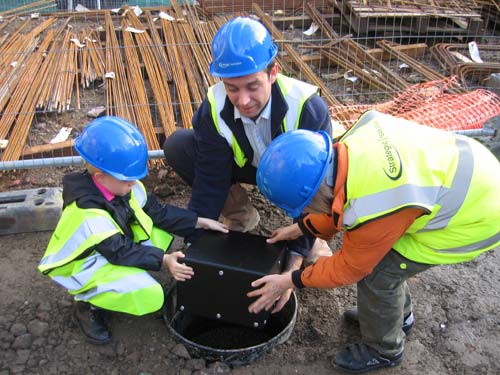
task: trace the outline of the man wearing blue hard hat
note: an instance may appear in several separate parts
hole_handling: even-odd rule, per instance
[[[184,129],[174,132],[165,142],[163,149],[168,163],[192,188],[192,195],[188,207],[200,215],[216,219],[222,214],[224,221],[232,231],[249,231],[259,223],[259,214],[250,201],[245,190],[239,183],[256,184],[256,168],[263,153],[274,138],[283,133],[296,129],[323,130],[331,134],[332,126],[328,108],[324,100],[318,96],[318,87],[279,74],[276,59],[278,49],[264,25],[250,17],[238,17],[229,21],[218,30],[212,42],[212,61],[209,69],[213,76],[221,78],[220,82],[209,88],[206,98],[194,115],[192,123],[193,129]],[[289,266],[298,269],[304,257],[308,256],[314,243],[314,252],[331,253],[326,242],[303,237],[290,243],[291,256]],[[290,296],[291,289],[276,306],[276,311],[282,308]]]
[[[86,171],[66,175],[63,180],[63,212],[39,265],[39,270],[68,291],[75,299],[74,318],[82,332],[91,343],[104,344],[110,341],[111,334],[103,315],[106,310],[138,315],[143,315],[159,310],[165,301],[163,287],[147,272],[167,267],[175,279],[181,281],[192,278],[193,269],[178,262],[185,255],[179,251],[167,253],[172,243],[173,235],[185,236],[200,228],[227,232],[227,226],[211,219],[199,217],[193,212],[173,206],[159,203],[153,194],[147,192],[139,180],[146,176],[148,155],[145,139],[137,128],[121,118],[106,115],[90,123],[75,141],[75,149],[86,162]]]
[[[360,323],[361,342],[352,344],[337,353],[334,364],[344,372],[361,373],[397,365],[402,361],[405,338],[415,323],[407,279],[436,265],[466,262],[500,245],[500,163],[488,149],[471,138],[429,127],[369,110],[334,145],[327,133],[301,130],[287,133],[275,139],[263,155],[257,174],[258,187],[269,200],[286,211],[289,216],[300,217],[295,224],[275,230],[268,242],[287,240],[306,235],[329,239],[337,232],[343,231],[342,247],[331,256],[321,257],[312,265],[302,270],[266,276],[252,283],[256,290],[248,293],[249,297],[259,297],[248,309],[254,313],[271,309],[283,291],[293,287],[333,288],[357,283],[357,308],[347,308],[343,316],[347,321]],[[308,214],[300,216],[303,210]]]

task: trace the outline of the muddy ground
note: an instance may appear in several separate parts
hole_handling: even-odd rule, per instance
[[[345,306],[352,305],[356,298],[355,286],[328,290],[302,290],[297,292],[299,307],[295,327],[288,341],[275,347],[247,365],[234,367],[200,358],[191,358],[184,347],[168,332],[159,312],[141,317],[113,314],[111,322],[113,341],[107,346],[95,346],[85,341],[71,318],[72,301],[66,292],[38,272],[36,267],[50,236],[50,231],[0,236],[0,375],[15,374],[133,374],[137,375],[182,374],[313,374],[322,375],[338,373],[331,364],[332,356],[347,343],[359,341],[359,330],[342,322],[342,312]],[[407,341],[402,366],[381,372],[389,374],[500,374],[500,368],[500,252],[492,251],[474,261],[460,265],[437,267],[415,277],[410,283],[413,293],[416,324]],[[41,170],[9,171],[0,175],[0,191],[26,189],[44,186],[59,186],[63,170]],[[191,189],[166,168],[157,172],[152,172],[146,180],[146,185],[153,190],[165,201],[182,206],[186,205]],[[281,212],[267,204],[255,189],[251,189],[253,200],[260,211],[262,220],[255,232],[266,235],[275,227],[286,222]],[[167,286],[172,282],[166,271],[153,274]],[[342,241],[338,238],[331,242],[332,247],[337,247]],[[177,238],[174,246],[178,248],[184,244]]]

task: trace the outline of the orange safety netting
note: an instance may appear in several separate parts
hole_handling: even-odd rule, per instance
[[[459,130],[482,129],[485,122],[492,117],[500,115],[500,97],[490,91],[481,89],[457,94],[450,94],[445,92],[450,85],[456,81],[453,79],[447,78],[443,80],[428,82],[411,86],[393,99],[383,103],[371,105],[358,105],[336,106],[330,108],[333,119],[342,124],[346,129],[353,125],[361,114],[370,109],[416,122],[425,125],[447,130]]]

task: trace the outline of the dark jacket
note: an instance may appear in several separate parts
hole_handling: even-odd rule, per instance
[[[83,209],[92,208],[107,210],[125,234],[116,234],[102,241],[95,249],[105,257],[111,264],[138,267],[143,269],[156,271],[160,269],[164,253],[161,249],[151,246],[147,246],[133,242],[133,235],[129,225],[135,220],[134,214],[129,204],[130,195],[122,196],[117,196],[110,201],[106,200],[103,195],[93,182],[89,172],[67,174],[63,179],[63,203],[64,207],[76,201],[77,206]],[[160,204],[153,194],[148,193],[148,198],[143,210],[152,220],[154,225],[172,234],[183,236],[193,233],[198,218],[195,213],[175,206]]]
[[[199,216],[218,219],[227,197],[232,180],[232,171],[235,166],[233,153],[227,142],[218,132],[214,124],[211,114],[211,107],[208,101],[204,101],[193,117],[193,123],[196,155],[194,179],[192,187],[192,194],[188,208],[196,212]],[[324,130],[331,134],[331,122],[328,108],[324,100],[317,95],[313,95],[305,102],[299,124],[300,129]],[[243,125],[240,119],[234,121],[234,107],[227,97],[221,116],[232,131],[248,160],[244,168],[253,168],[253,179],[250,183],[256,184],[255,177],[256,169],[250,165],[253,158],[253,150],[245,133]],[[281,125],[288,109],[288,105],[283,96],[277,83],[272,85],[271,120],[271,134],[273,139],[282,133]],[[293,251],[307,255],[311,246],[310,241],[304,237],[292,242],[289,247]]]

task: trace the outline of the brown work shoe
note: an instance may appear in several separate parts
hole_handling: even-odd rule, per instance
[[[223,224],[227,225],[228,229],[233,231],[244,232],[248,232],[252,230],[257,226],[260,221],[260,216],[257,210],[253,207],[251,207],[251,214],[245,214],[244,217],[238,217],[234,215],[230,218],[224,217],[223,215],[222,220]]]
[[[333,253],[327,242],[324,240],[317,238],[314,242],[314,243],[307,258],[305,260],[305,265],[309,265],[315,263],[318,259],[319,257],[324,256],[331,256]]]
[[[247,232],[253,230],[258,224],[260,220],[260,216],[257,210],[252,204],[248,196],[247,190],[239,184],[233,184],[231,187],[223,209],[221,214],[222,216],[222,221],[231,231]]]
[[[77,301],[74,307],[73,316],[76,323],[89,342],[99,345],[105,344],[109,342],[111,338],[111,334],[104,319],[104,310],[94,309],[88,302]]]

